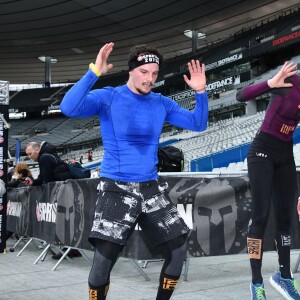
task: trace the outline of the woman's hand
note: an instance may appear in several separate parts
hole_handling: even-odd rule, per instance
[[[267,81],[269,82],[267,82],[270,88],[289,87],[293,86],[292,85],[292,83],[285,83],[284,80],[288,77],[295,75],[298,71],[294,69],[297,67],[297,64],[293,62],[285,62],[284,64],[278,73],[272,78]]]

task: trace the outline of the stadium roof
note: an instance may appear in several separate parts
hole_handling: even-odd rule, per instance
[[[184,30],[196,30],[207,35],[204,39],[198,39],[198,48],[229,37],[243,28],[248,28],[266,19],[271,20],[288,9],[298,9],[300,0],[286,0],[278,1],[256,0],[247,1],[229,0],[131,0],[51,0],[44,1],[37,0],[3,0],[0,5],[0,80],[9,81],[14,84],[19,83],[45,83],[45,64],[37,58],[41,56],[53,57],[58,62],[51,64],[51,83],[73,82],[78,80],[85,72],[89,63],[94,62],[99,49],[103,44],[111,41],[115,42],[115,48],[110,58],[110,62],[114,64],[113,72],[119,72],[127,69],[127,59],[129,47],[137,44],[147,43],[160,49],[166,59],[181,55],[192,51],[192,39],[184,35]]]

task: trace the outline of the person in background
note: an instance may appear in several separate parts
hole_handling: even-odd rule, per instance
[[[43,141],[41,145],[35,142],[31,142],[26,145],[25,151],[29,159],[35,162],[38,162],[40,172],[37,179],[32,179],[28,176],[24,182],[27,185],[39,185],[44,184],[55,181],[63,181],[72,178],[68,172],[68,168],[63,166],[63,162],[60,158],[56,152],[55,146],[47,142]],[[62,168],[58,171],[58,166],[62,166]]]
[[[7,163],[7,180],[8,182],[12,180],[12,177],[14,173],[14,168],[13,161],[9,160]]]
[[[19,163],[15,166],[13,175],[11,180],[7,182],[7,187],[14,188],[19,187],[26,186],[25,181],[27,177],[31,178],[32,181],[33,179],[33,177],[31,172],[27,164],[25,163]]]
[[[83,156],[81,155],[79,159],[79,162],[82,166],[83,162]]]
[[[194,111],[189,111],[183,108],[171,99],[151,91],[157,77],[163,58],[157,49],[144,45],[135,46],[130,50],[128,62],[129,68],[129,78],[127,84],[115,88],[107,87],[91,91],[92,86],[98,81],[100,75],[108,72],[113,66],[107,62],[115,43],[108,43],[101,48],[94,64],[90,64],[88,72],[67,92],[60,106],[62,113],[69,117],[86,117],[98,115],[101,123],[101,133],[104,149],[104,155],[101,165],[98,199],[96,205],[93,224],[89,240],[95,247],[95,253],[92,268],[89,277],[89,300],[105,300],[109,288],[111,271],[119,255],[135,226],[137,221],[153,247],[158,247],[165,260],[160,277],[156,300],[170,299],[179,279],[186,254],[189,229],[175,207],[167,192],[167,184],[163,179],[158,177],[156,165],[158,161],[158,145],[161,132],[165,121],[175,126],[200,132],[206,129],[208,117],[208,102],[206,88],[205,66],[198,61],[193,60],[188,63],[188,68],[190,76],[184,75],[184,81],[195,93],[196,104]]]
[[[88,162],[92,162],[93,161],[92,154],[89,150],[87,153],[87,158]]]
[[[32,174],[27,164],[25,163],[19,163],[15,166],[14,171],[10,181],[8,181],[6,186],[9,188],[14,188],[25,187],[26,185],[24,182],[27,177],[33,178]],[[14,233],[12,231],[8,231],[7,229],[5,238],[6,242]]]
[[[249,225],[249,231],[247,239],[248,251],[252,273],[252,282],[250,286],[252,299],[266,299],[262,274],[263,240],[272,201],[274,210],[275,224],[275,242],[278,254],[279,270],[270,279],[271,285],[287,299],[300,299],[300,296],[296,281],[293,277],[290,267],[291,227],[292,214],[296,211],[296,170],[293,153],[293,134],[300,119],[300,78],[297,74],[296,63],[286,62],[274,77],[265,81],[245,87],[238,91],[236,96],[237,100],[242,102],[250,100],[264,93],[271,93],[272,97],[268,106],[263,122],[252,143],[247,156],[248,170],[252,200],[251,219]]]
[[[99,167],[95,167],[97,168],[91,173],[91,178],[99,178],[100,177],[100,173],[98,172],[100,172],[100,168]]]

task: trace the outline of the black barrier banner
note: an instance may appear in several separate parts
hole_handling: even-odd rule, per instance
[[[168,189],[171,199],[176,205],[179,212],[191,230],[188,242],[188,257],[194,257],[246,253],[246,238],[251,212],[251,199],[248,176],[243,177],[194,178],[186,177],[164,177],[169,185]],[[82,180],[70,180],[66,182],[51,183],[41,187],[33,187],[22,189],[14,189],[9,191],[8,227],[11,231],[43,239],[50,243],[65,245],[90,250],[94,249],[88,241],[89,233],[92,225],[95,202],[97,198],[97,185],[100,179],[84,179]],[[137,225],[126,245],[121,256],[137,259],[149,259],[158,257],[159,253],[148,245],[145,236]],[[300,248],[299,224],[296,201],[293,217],[292,248]],[[274,222],[271,215],[265,236],[264,245],[264,250],[274,250],[273,238],[274,234]]]
[[[51,182],[51,183],[37,187],[30,187],[29,194],[31,221],[33,224],[32,232],[33,232],[31,236],[45,240],[50,243],[54,243],[55,239],[55,235],[57,214],[58,197],[60,192],[64,187],[60,182]]]
[[[8,120],[8,105],[3,105],[3,104],[8,104],[7,97],[6,101],[2,101],[0,105],[0,116],[1,114],[0,123],[0,179],[4,181],[6,186],[7,180],[7,169],[8,147],[8,129],[6,120]],[[6,216],[7,200],[7,195],[6,193],[0,196],[0,253],[4,252],[6,248],[6,226],[7,220]],[[0,92],[0,96],[5,96],[5,91],[3,94],[3,88],[1,85]],[[8,93],[8,85],[7,87],[7,95]],[[4,97],[0,97],[1,99]]]
[[[7,229],[11,231],[19,234],[23,236],[29,236],[29,237],[33,236],[33,228],[34,220],[32,219],[32,215],[31,210],[35,206],[31,205],[29,189],[27,188],[22,188],[18,189],[12,189],[7,192],[7,200],[8,198],[7,207],[7,221],[8,219]],[[33,189],[32,192],[33,193],[37,190]]]
[[[248,177],[238,177],[216,178],[211,179],[205,178],[189,178],[172,177],[165,178],[169,186],[168,191],[172,200],[177,206],[179,212],[191,230],[188,242],[188,256],[193,257],[232,254],[238,253],[246,251],[246,237],[251,209],[251,200],[249,186]],[[141,232],[135,231],[132,235],[124,249],[124,256],[139,259],[148,259],[158,256],[156,252],[146,245],[145,238]]]

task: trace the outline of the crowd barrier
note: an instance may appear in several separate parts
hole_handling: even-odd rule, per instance
[[[199,175],[191,177],[184,174],[174,176],[163,176],[167,182],[169,194],[191,231],[188,240],[188,257],[194,257],[246,253],[246,238],[251,210],[251,199],[248,176],[218,176],[214,178]],[[54,182],[41,186],[12,189],[7,192],[8,201],[7,208],[7,229],[21,235],[38,238],[55,245],[65,245],[81,249],[94,250],[87,240],[92,223],[95,203],[97,196],[96,187],[100,179],[85,179],[81,180],[69,180],[65,182]],[[148,245],[143,236],[142,230],[137,226],[126,244],[121,256],[141,260],[153,259],[158,257],[158,253]],[[293,214],[292,248],[300,248],[299,223],[296,200],[298,193],[295,197],[295,210]],[[274,250],[274,221],[271,213],[265,236],[264,250]]]

